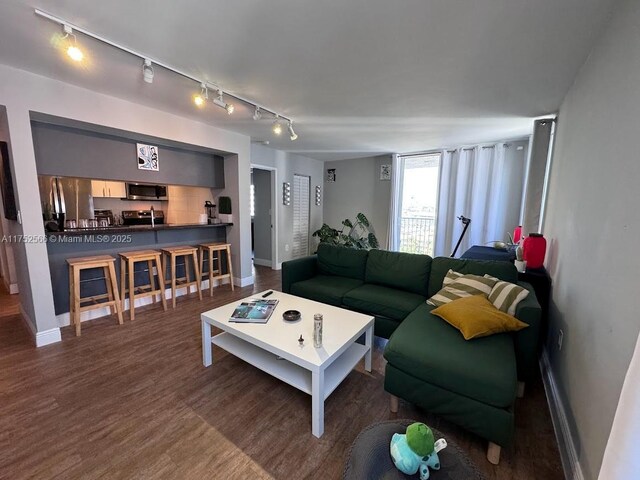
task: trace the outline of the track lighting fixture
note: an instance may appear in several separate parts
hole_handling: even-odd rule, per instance
[[[143,73],[143,78],[145,82],[150,84],[153,83],[154,73],[151,60],[145,58],[142,69]]]
[[[206,99],[208,99],[208,90],[205,84],[201,84],[201,90],[200,94],[198,94],[194,95],[193,99],[196,106],[201,107],[205,104]]]
[[[293,141],[297,139],[298,137],[293,128],[293,125],[291,121],[289,121],[288,124],[288,131],[290,136],[290,140]]]
[[[77,62],[81,62],[85,56],[82,51],[77,45],[77,40],[72,28],[68,24],[63,24],[64,38],[71,38],[72,41],[67,48],[66,52],[69,57],[73,60]]]
[[[282,126],[279,121],[279,117],[276,117],[276,119],[274,123],[273,122],[272,130],[275,135],[280,136],[282,132]]]
[[[235,103],[239,102],[254,108],[253,120],[257,121],[263,119],[275,119],[272,125],[273,134],[281,136],[283,128],[283,123],[287,121],[287,128],[291,141],[296,140],[298,136],[293,129],[293,121],[289,118],[280,114],[275,111],[263,106],[259,106],[253,101],[245,97],[224,90],[216,84],[202,80],[193,75],[159,60],[150,58],[146,55],[94,33],[82,27],[70,23],[66,20],[35,8],[34,13],[38,16],[53,22],[62,27],[64,35],[62,44],[66,49],[66,53],[74,62],[81,62],[85,57],[84,53],[77,44],[76,33],[80,33],[84,36],[112,47],[138,58],[143,61],[142,68],[143,80],[147,83],[153,83],[155,67],[160,67],[175,74],[197,83],[201,86],[200,92],[192,96],[193,101],[197,107],[204,107],[208,98],[208,90],[217,91],[217,95],[213,99],[213,103],[222,108],[230,115],[235,111],[235,104],[225,102],[225,97],[231,97]]]
[[[223,92],[219,88],[218,93],[218,97],[217,97],[213,99],[213,103],[220,107],[225,109],[230,116],[233,113],[235,108],[233,104],[229,104],[225,102],[223,98]]]

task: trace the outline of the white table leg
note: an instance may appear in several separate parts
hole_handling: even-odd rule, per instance
[[[324,429],[324,371],[321,370],[317,372],[312,372],[312,434],[318,438],[322,436]]]
[[[207,322],[205,320],[201,320],[202,328],[202,344],[203,360],[203,364],[206,368],[212,364],[212,351],[211,334],[212,326]]]
[[[372,354],[373,332],[373,325],[367,329],[365,335],[365,346],[369,349],[365,355],[365,369],[367,372],[371,372],[372,366]]]

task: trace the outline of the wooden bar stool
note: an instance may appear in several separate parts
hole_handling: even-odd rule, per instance
[[[71,323],[75,325],[76,336],[81,336],[81,312],[108,306],[112,315],[117,314],[119,324],[123,324],[123,318],[114,265],[115,263],[115,258],[108,255],[86,257],[70,258],[66,260],[69,266],[70,318]],[[81,297],[80,289],[81,275],[81,270],[102,268],[104,273],[104,278],[106,285],[106,293],[87,297]],[[91,305],[82,305],[83,302],[91,302]],[[97,301],[107,299],[107,301],[99,302]]]
[[[190,286],[195,284],[197,289],[200,301],[202,299],[202,295],[200,283],[200,275],[198,261],[198,248],[187,245],[182,246],[176,246],[161,248],[163,255],[169,256],[169,261],[164,260],[165,267],[169,269],[172,297],[172,305],[174,309],[176,305],[176,293],[175,295],[176,286],[187,286],[187,293],[190,293]],[[184,257],[185,277],[176,278],[176,257]],[[193,281],[191,280],[187,260],[190,256],[192,259],[195,277]],[[163,276],[163,281],[167,282],[165,273]]]
[[[214,280],[230,279],[231,290],[234,291],[232,264],[231,261],[231,245],[227,243],[222,243],[207,243],[199,245],[200,255],[200,270],[203,271],[204,252],[208,252],[209,265],[208,274],[203,273],[209,280],[209,285],[210,295],[213,296],[213,284]],[[223,252],[226,252],[226,258],[228,269],[228,273],[222,275],[222,256]],[[216,267],[213,266],[215,260]]]
[[[162,278],[164,271],[162,267],[161,252],[154,250],[139,250],[119,253],[120,259],[120,287],[122,306],[122,310],[125,311],[125,297],[128,290],[129,294],[129,301],[130,319],[134,321],[135,315],[135,299],[148,296],[152,296],[152,302],[156,304],[156,295],[160,295],[163,309],[167,309]],[[135,264],[140,262],[146,262],[147,264],[149,279],[149,283],[144,285],[135,286]],[[153,263],[155,262],[158,274],[159,282],[158,289],[155,285],[155,280],[153,272]],[[125,280],[127,271],[129,275],[128,284],[128,288]]]

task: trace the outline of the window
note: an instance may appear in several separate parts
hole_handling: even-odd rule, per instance
[[[441,156],[439,152],[432,154],[402,156],[402,170],[400,198],[400,228],[399,251],[413,253],[425,254],[433,256],[434,248],[438,193],[439,171]]]

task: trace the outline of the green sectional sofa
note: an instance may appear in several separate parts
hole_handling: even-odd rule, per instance
[[[504,333],[466,341],[458,330],[429,312],[434,308],[426,303],[427,299],[441,289],[444,277],[449,270],[480,275],[489,274],[502,280],[518,284],[515,266],[507,262],[467,260],[376,250],[365,251],[321,244],[316,255],[284,262],[282,272],[282,290],[288,293],[375,316],[374,334],[389,339],[383,355],[386,359],[385,388],[392,396],[392,410],[400,397],[465,428],[490,441],[488,459],[497,464],[501,446],[507,446],[512,441],[514,426],[514,404],[517,393],[537,372],[537,350],[541,309],[529,284],[519,283],[532,292],[518,306],[515,316],[530,326],[516,333]]]

